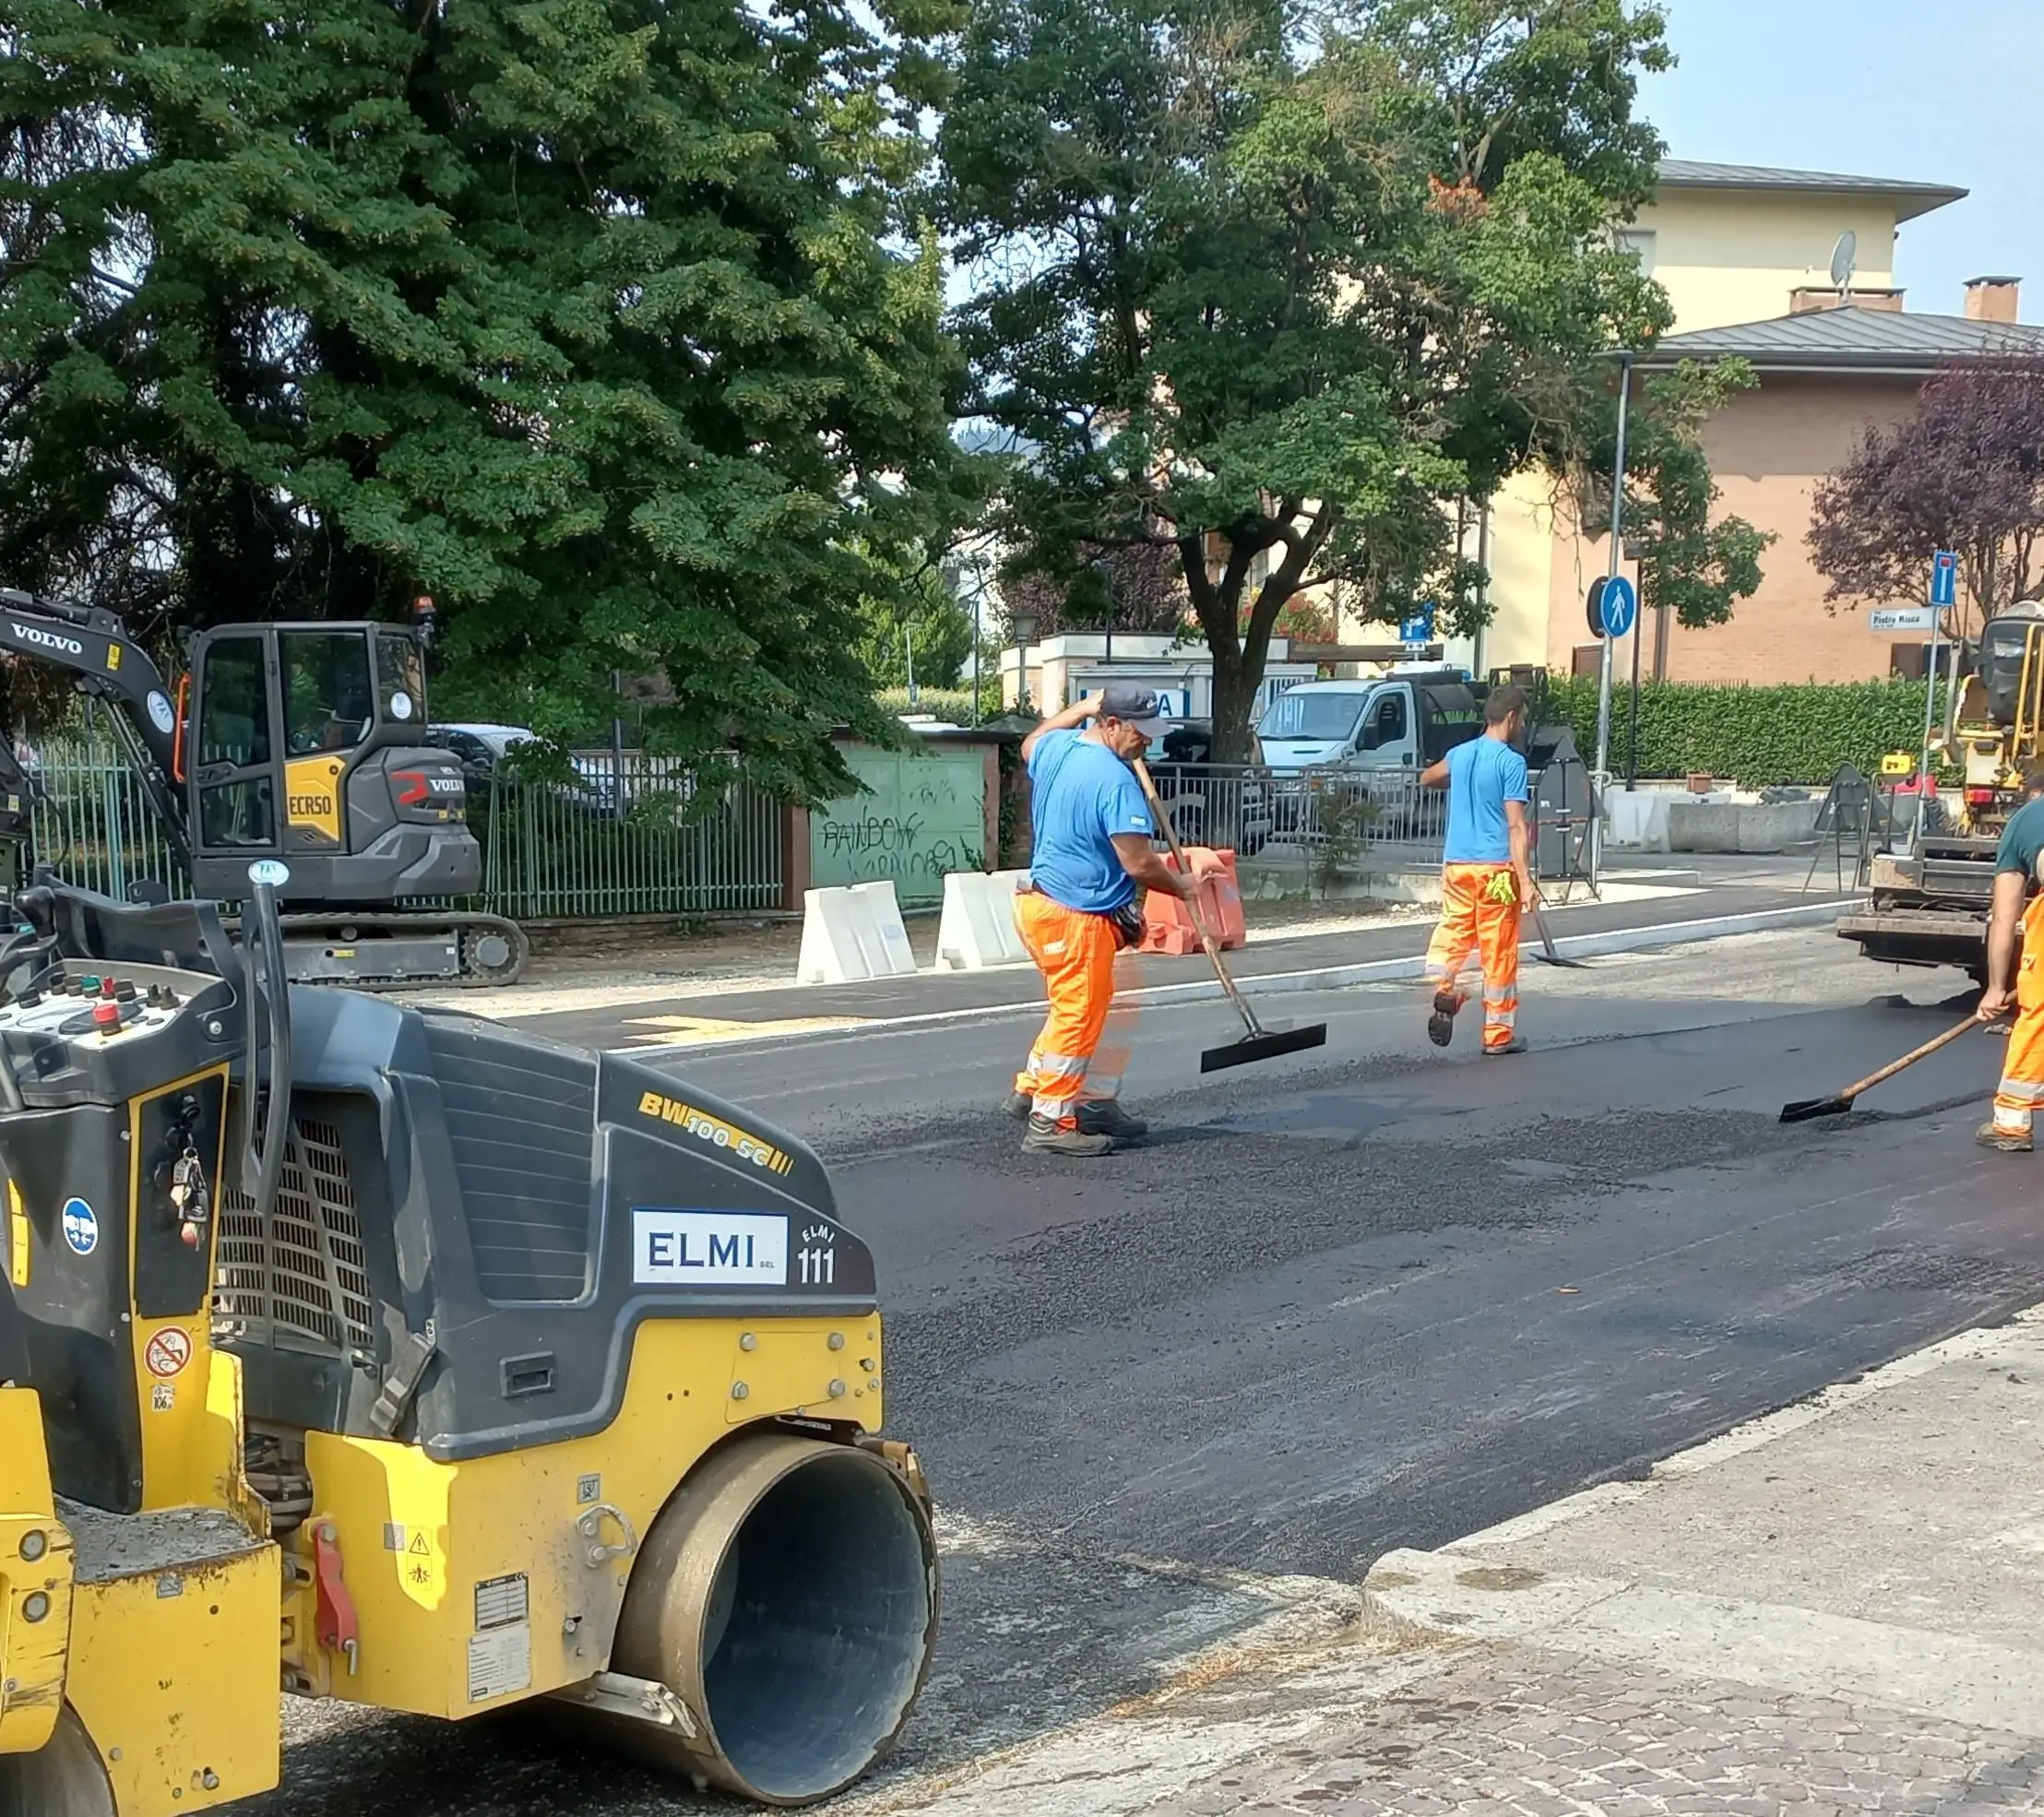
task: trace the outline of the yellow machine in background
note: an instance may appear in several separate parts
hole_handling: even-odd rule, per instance
[[[9,1199],[0,1323],[0,1817],[162,1817],[219,1807],[273,1787],[279,1774],[279,1690],[453,1719],[543,1696],[622,1749],[767,1804],[804,1804],[856,1780],[899,1732],[927,1669],[938,1600],[927,1491],[908,1447],[881,1440],[884,1372],[871,1253],[839,1224],[821,1165],[795,1141],[648,1069],[345,992],[288,988],[269,865],[256,865],[256,960],[226,941],[208,905],[126,906],[50,886],[18,900],[32,927],[0,961],[18,991],[0,1009],[0,1161]]]
[[[2044,605],[2023,601],[1987,623],[1981,635],[1978,668],[1964,684],[1944,748],[1948,760],[1964,772],[1961,831],[1972,837],[1997,837],[2020,800],[2022,783],[2044,755]]]

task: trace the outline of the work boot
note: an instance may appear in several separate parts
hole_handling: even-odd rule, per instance
[[[1026,1122],[1033,1111],[1033,1099],[1030,1094],[1019,1091],[1011,1091],[1004,1104],[1005,1113],[1012,1119],[1019,1122]]]
[[[2024,1130],[2005,1129],[1991,1120],[1977,1131],[1975,1140],[1981,1146],[2003,1152],[2021,1153],[2033,1151],[2033,1140],[2030,1132]]]
[[[1148,1130],[1147,1121],[1125,1110],[1116,1099],[1099,1099],[1083,1102],[1076,1112],[1079,1130],[1089,1134],[1103,1134],[1120,1141],[1134,1141],[1147,1135]]]
[[[1484,1057],[1498,1057],[1525,1053],[1527,1050],[1527,1041],[1523,1036],[1514,1035],[1508,1042],[1499,1045],[1486,1045],[1482,1051]]]
[[[1436,991],[1428,1025],[1429,1039],[1437,1047],[1447,1048],[1452,1040],[1455,1018],[1461,1005],[1461,1001],[1452,990]]]
[[[1114,1146],[1112,1137],[1103,1134],[1090,1134],[1082,1130],[1075,1121],[1064,1122],[1039,1112],[1032,1112],[1022,1144],[1024,1152],[1039,1152],[1079,1158],[1098,1158],[1112,1152]]]

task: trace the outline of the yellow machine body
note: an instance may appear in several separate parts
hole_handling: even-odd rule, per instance
[[[546,1395],[577,1386],[521,1352],[423,1410],[436,1368],[469,1368],[429,1318],[418,1369],[383,1368],[374,1435],[353,1401],[323,1427],[280,1421],[276,1381],[305,1360],[250,1335],[251,1269],[281,1296],[303,1286],[249,1261],[264,1243],[325,1249],[348,1294],[374,1294],[372,1157],[351,1152],[353,1185],[320,1184],[306,1145],[332,1110],[295,1099],[288,1166],[267,1217],[232,1182],[244,1080],[232,1063],[163,1064],[139,1086],[120,1087],[126,1024],[110,1046],[42,1069],[65,1087],[56,1105],[0,1112],[0,1167],[7,1190],[0,1325],[0,1817],[182,1817],[267,1790],[281,1772],[279,1691],[455,1720],[547,1694],[601,1738],[771,1804],[803,1804],[850,1783],[894,1738],[926,1670],[936,1615],[935,1552],[921,1472],[905,1445],[883,1442],[882,1334],[868,1253],[829,1216],[820,1168],[793,1139],[692,1092],[726,1140],[643,1115],[644,1068],[593,1069],[592,1189],[615,1207],[596,1224],[588,1289],[539,1321],[505,1313],[496,1348],[552,1336],[569,1372],[579,1307],[596,1306],[615,1333],[622,1384],[602,1417],[548,1420]],[[365,1015],[420,1068],[415,1013],[337,992],[315,996],[328,1058]],[[480,1068],[529,1063],[511,1038],[461,1025],[443,1040],[436,1090],[451,1103]],[[137,1015],[133,1047],[189,1011],[216,1043],[227,1021],[217,985],[177,972],[176,1012]],[[693,1266],[741,1296],[733,1298],[660,1298],[671,1274]],[[168,1188],[194,1168],[211,1182],[197,1215]],[[0,1062],[23,1014],[0,1006]],[[671,1181],[648,1210],[634,1178]],[[414,1195],[393,1218],[441,1215]],[[538,1400],[541,1416],[494,1428]],[[737,1656],[719,1649],[755,1621]],[[844,1712],[836,1739],[817,1710]],[[359,1336],[349,1370],[370,1371]]]
[[[28,1389],[0,1387],[0,1754],[34,1752],[51,1740],[63,1703],[72,1619],[72,1545],[70,1536],[56,1518],[45,1453],[38,1396]]]

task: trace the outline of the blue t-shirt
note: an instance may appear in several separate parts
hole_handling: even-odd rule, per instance
[[[1525,758],[1503,740],[1482,735],[1455,747],[1448,753],[1449,799],[1444,861],[1450,863],[1508,863],[1512,856],[1504,803],[1527,801],[1528,772]]]
[[[1109,913],[1132,901],[1136,890],[1111,843],[1115,834],[1154,835],[1154,824],[1148,804],[1130,766],[1106,747],[1069,729],[1046,733],[1036,742],[1029,759],[1033,841],[1030,872],[1035,887],[1063,906],[1084,912]]]

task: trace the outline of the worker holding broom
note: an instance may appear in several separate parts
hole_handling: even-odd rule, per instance
[[[2006,1014],[2013,1004],[2016,1013],[1990,1121],[1977,1132],[1977,1140],[1985,1147],[2024,1153],[2033,1148],[2032,1122],[2037,1104],[2044,1100],[2044,920],[2038,861],[2044,854],[2044,771],[2038,771],[2025,781],[2026,802],[2009,818],[1998,848],[1987,945],[1988,982],[1976,1013],[1979,1021],[1991,1024]]]
[[[1160,726],[1159,695],[1136,683],[1118,683],[1046,719],[1021,744],[1031,784],[1032,846],[1030,882],[1016,893],[1015,914],[1020,936],[1045,980],[1049,1015],[1010,1096],[1010,1113],[1028,1121],[1024,1150],[1092,1158],[1147,1133],[1147,1125],[1119,1104],[1120,1058],[1099,1051],[1113,998],[1115,956],[1142,939],[1141,889],[1159,888],[1190,899],[1197,891],[1194,877],[1173,871],[1154,849],[1155,818],[1133,767]]]
[[[1480,958],[1484,1013],[1482,1052],[1487,1058],[1524,1052],[1527,1044],[1516,1029],[1519,926],[1522,909],[1538,899],[1530,866],[1527,764],[1516,746],[1527,711],[1526,693],[1515,685],[1493,690],[1485,705],[1485,733],[1456,747],[1420,775],[1421,787],[1448,790],[1441,917],[1430,943],[1425,973],[1434,992],[1427,1032],[1435,1046],[1450,1045],[1456,1016],[1468,998],[1460,976],[1473,955]]]

